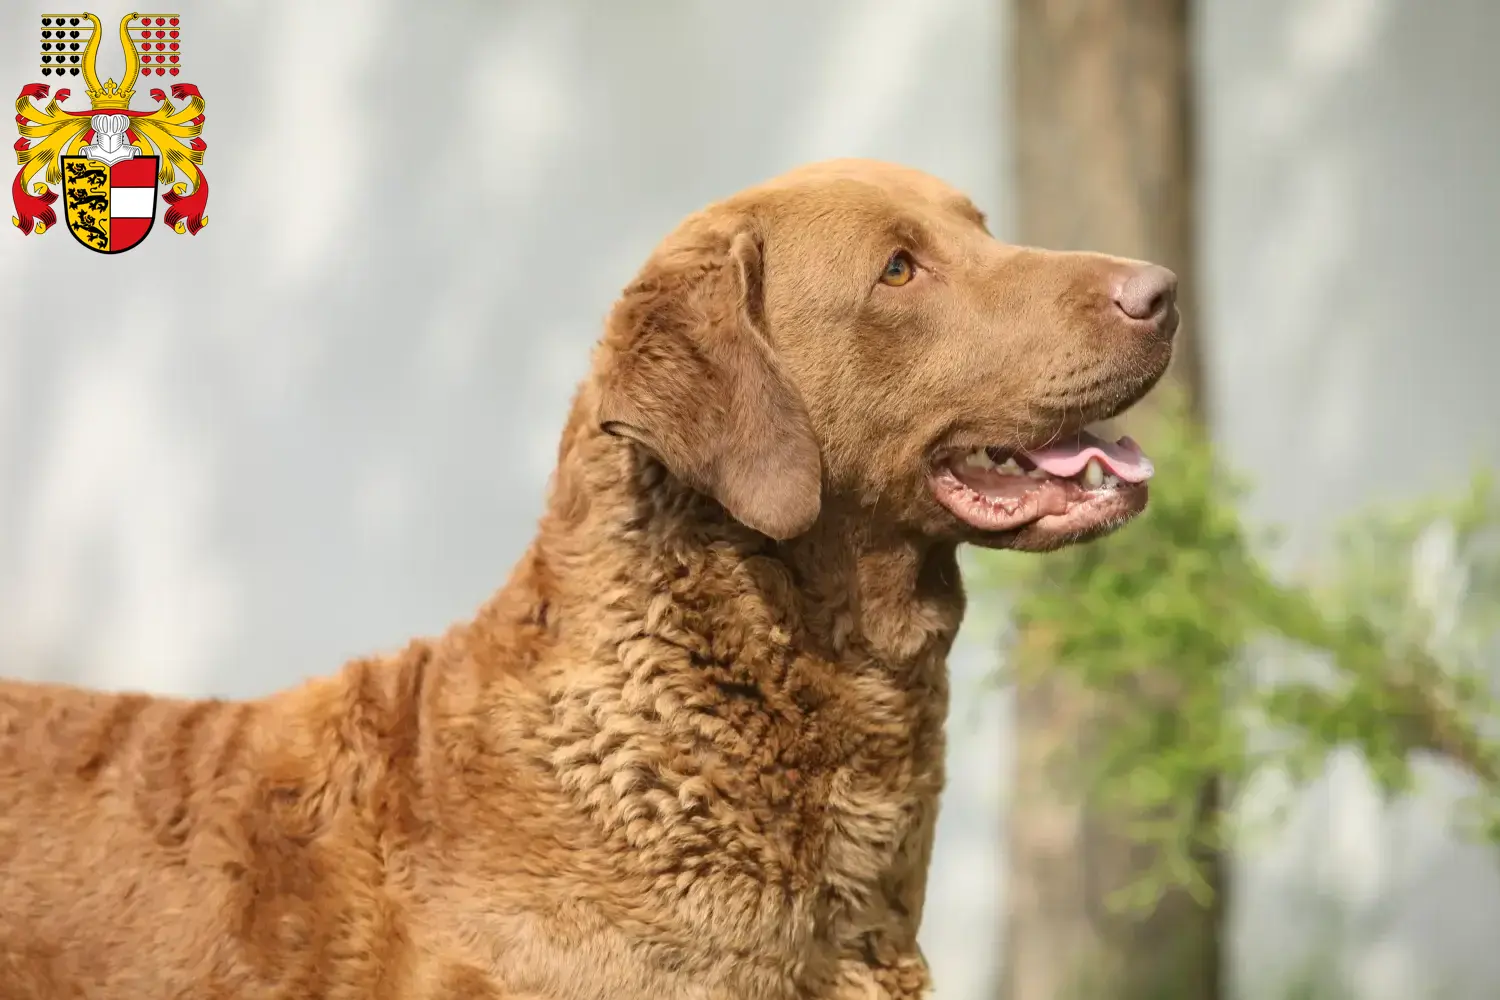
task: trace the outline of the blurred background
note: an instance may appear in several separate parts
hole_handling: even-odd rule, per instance
[[[255,696],[464,618],[499,585],[530,539],[571,394],[614,297],[659,238],[700,205],[810,159],[869,156],[921,167],[972,193],[1002,240],[1028,239],[1026,194],[1040,189],[1017,171],[1022,92],[1065,61],[1029,48],[1010,0],[635,3],[183,0],[183,76],[205,96],[209,226],[194,238],[158,226],[143,246],[114,258],[88,252],[61,229],[0,240],[0,634],[0,672],[185,695]],[[1500,466],[1500,345],[1493,302],[1500,265],[1500,6],[1488,0],[1198,0],[1187,23],[1190,177],[1160,195],[1193,241],[1184,271],[1202,369],[1197,400],[1218,453],[1252,484],[1240,508],[1247,523],[1286,530],[1270,565],[1284,575],[1315,558],[1336,519],[1360,507],[1461,487],[1476,463]],[[1417,792],[1386,804],[1357,753],[1334,751],[1273,835],[1234,855],[1224,931],[1224,996],[1283,998],[1314,951],[1347,997],[1494,998],[1500,991],[1500,872],[1495,851],[1454,835],[1450,807],[1466,779],[1444,766],[1426,768]],[[1015,758],[1013,694],[995,681],[1006,617],[980,591],[953,661],[952,761],[923,932],[941,1000],[980,1000],[1006,990],[1007,834]],[[0,81],[15,89],[38,79],[32,50],[40,7],[28,0],[0,10]],[[1156,52],[1138,37],[1171,3],[1056,0],[1021,4],[1056,25],[1117,5],[1120,44]],[[1088,63],[1102,110],[1130,105],[1133,81]],[[1152,143],[1173,127],[1148,115],[1113,134]],[[99,76],[118,75],[122,57],[107,29]],[[141,82],[133,107],[153,107]],[[108,30],[125,9],[99,12]]]

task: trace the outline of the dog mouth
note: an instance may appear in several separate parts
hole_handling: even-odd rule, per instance
[[[984,533],[1027,531],[1032,534],[1054,535],[1062,539],[1088,537],[1113,529],[1145,508],[1148,482],[1154,472],[1152,463],[1129,436],[1110,443],[1084,429],[1036,449],[979,448],[964,452],[954,450],[940,457],[930,478],[935,499],[967,525]]]

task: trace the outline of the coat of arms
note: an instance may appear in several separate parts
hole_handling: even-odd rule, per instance
[[[42,15],[40,69],[43,76],[82,76],[90,103],[89,111],[63,109],[72,91],[59,88],[42,110],[32,103],[52,93],[49,83],[31,83],[22,88],[16,103],[16,120],[21,137],[15,144],[20,169],[13,183],[14,224],[24,234],[42,234],[57,224],[56,193],[49,185],[61,185],[68,229],[81,244],[100,253],[119,253],[139,245],[152,229],[157,215],[157,185],[166,186],[164,221],[177,233],[197,234],[206,223],[207,182],[201,168],[207,146],[200,137],[205,118],[203,98],[194,84],[166,81],[173,99],[187,102],[179,109],[160,87],[148,92],[158,106],[152,111],[131,110],[130,104],[138,77],[177,77],[181,71],[180,15],[173,14],[126,14],[118,28],[125,59],[122,82],[100,81],[95,68],[102,28],[95,14]],[[41,173],[47,183],[33,180]]]

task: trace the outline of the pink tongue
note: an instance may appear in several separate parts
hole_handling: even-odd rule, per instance
[[[1025,454],[1038,467],[1054,476],[1070,478],[1079,474],[1091,459],[1098,458],[1108,471],[1126,482],[1139,483],[1151,478],[1155,468],[1132,439],[1125,437],[1114,443],[1107,443],[1087,432],[1083,432],[1075,440]]]

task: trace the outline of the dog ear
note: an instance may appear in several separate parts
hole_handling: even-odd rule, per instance
[[[756,240],[745,232],[713,245],[663,251],[627,290],[610,321],[618,348],[602,379],[598,421],[603,431],[635,441],[653,453],[679,481],[714,497],[736,520],[774,539],[785,540],[805,532],[818,517],[821,504],[821,458],[805,405],[780,366],[763,332],[762,255]]]

